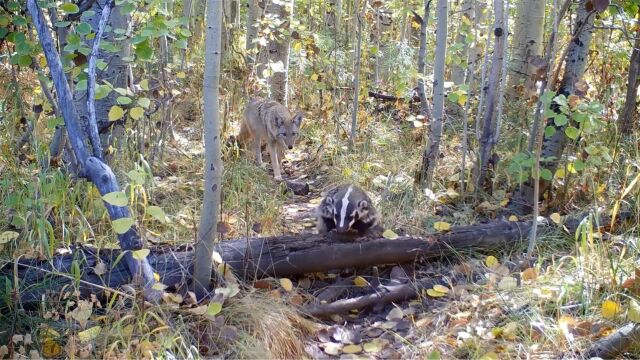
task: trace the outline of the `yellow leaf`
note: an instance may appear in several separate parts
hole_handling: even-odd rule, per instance
[[[159,282],[156,282],[152,287],[154,290],[163,291],[168,287],[166,285]]]
[[[42,57],[39,57],[39,63],[41,68],[43,68],[47,67],[47,61],[45,57],[44,56],[40,56]]]
[[[516,215],[512,215],[507,219],[512,222],[516,222],[518,221],[518,217]]]
[[[433,288],[434,290],[439,292],[442,293],[448,293],[450,289],[448,287],[438,284],[437,284],[433,286]]]
[[[435,222],[433,225],[434,229],[440,231],[449,231],[451,227],[451,226],[449,223],[445,222]]]
[[[427,289],[427,295],[431,296],[432,297],[442,297],[446,295],[446,294],[433,289]]]
[[[361,345],[351,344],[352,345],[347,345],[343,347],[342,352],[348,354],[356,354],[362,352],[362,350],[363,350]]]
[[[112,226],[114,230],[117,234],[123,234],[127,232],[133,225],[134,224],[134,220],[130,217],[127,217],[123,218],[117,219],[112,222]]]
[[[6,231],[0,234],[0,244],[3,244],[14,240],[18,238],[19,234],[19,233],[12,231]]]
[[[141,107],[135,107],[131,109],[130,109],[129,113],[132,119],[137,120],[141,119],[144,114],[144,109]]]
[[[558,168],[555,173],[555,177],[561,179],[565,178],[566,174],[566,172],[564,168]]]
[[[47,358],[55,358],[59,357],[62,353],[63,350],[61,346],[54,340],[50,338],[48,338],[44,340],[44,341],[42,349],[42,355]]]
[[[296,42],[293,46],[294,51],[299,52],[301,51],[302,47],[302,43],[300,42]]]
[[[100,326],[95,326],[83,331],[82,331],[78,333],[78,336],[81,342],[89,342],[97,338],[98,335],[100,334],[101,328]]]
[[[110,121],[114,121],[118,120],[123,117],[124,113],[124,110],[119,106],[115,105],[110,108],[108,115],[109,122]]]
[[[488,256],[485,260],[485,265],[489,268],[494,268],[500,265],[498,259],[493,256]]]
[[[316,73],[313,73],[310,78],[313,81],[317,81],[319,77],[320,76]]]
[[[376,353],[382,350],[382,347],[379,341],[374,340],[374,341],[364,343],[363,346],[364,351],[368,353]]]
[[[480,360],[498,360],[499,358],[499,356],[494,352],[488,352],[480,357]]]
[[[144,260],[150,253],[150,250],[148,249],[141,249],[139,250],[133,251],[132,254],[134,258],[140,261]]]
[[[156,272],[153,273],[154,277],[154,280],[157,282],[161,281],[160,280],[160,275]]]
[[[214,316],[221,312],[222,308],[222,303],[212,302],[207,306],[207,309],[206,314],[209,316]]]
[[[554,213],[549,216],[549,217],[554,223],[559,224],[561,221],[561,215],[558,213]]]
[[[640,304],[636,300],[632,299],[629,304],[628,315],[629,320],[630,320],[636,323],[640,323]]]
[[[505,206],[509,203],[509,199],[508,198],[504,198],[506,199],[502,199],[500,202],[500,205],[504,207]]]
[[[387,239],[393,240],[399,237],[398,236],[393,230],[388,229],[383,232],[382,236]]]
[[[511,341],[515,340],[517,336],[518,324],[517,322],[509,322],[508,324],[504,326],[502,333],[502,337],[507,340],[511,340]]]
[[[293,285],[290,279],[286,278],[282,278],[279,280],[282,287],[288,292],[292,291],[293,287]]]
[[[182,79],[186,78],[186,73],[182,71],[181,71],[177,73],[176,76],[178,79]]]
[[[602,304],[602,316],[606,319],[612,319],[621,311],[621,307],[617,302],[610,300],[605,300]]]
[[[142,80],[139,84],[142,89],[146,91],[150,90],[149,89],[149,86],[148,81],[149,80],[146,79]]]
[[[358,287],[364,287],[368,286],[368,282],[361,276],[357,276],[353,281],[354,285],[355,285]]]

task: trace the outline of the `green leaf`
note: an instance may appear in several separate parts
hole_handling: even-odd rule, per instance
[[[112,226],[114,230],[117,234],[123,234],[127,232],[131,227],[134,223],[133,219],[129,217],[124,217],[126,218],[122,218],[112,221]]]
[[[632,299],[629,304],[628,315],[629,320],[630,320],[636,323],[640,323],[640,304],[636,300]]]
[[[113,106],[112,106],[108,114],[108,117],[109,121],[114,121],[118,120],[122,118],[124,114],[124,110],[119,106],[115,105]]]
[[[118,96],[120,97],[117,97],[116,101],[118,104],[127,105],[132,103],[132,99],[128,97],[122,96]]]
[[[8,29],[3,27],[0,27],[0,39],[1,39],[5,38],[8,33]]]
[[[137,99],[137,103],[144,108],[148,108],[150,105],[150,99],[145,97],[144,97]]]
[[[133,119],[137,120],[141,119],[144,114],[144,109],[140,107],[135,107],[131,109],[130,109],[129,113],[130,115]]]
[[[167,218],[165,212],[160,207],[156,206],[148,206],[146,209],[146,213],[150,215],[154,218],[163,223],[166,223]]]
[[[220,313],[222,309],[222,304],[220,303],[215,302],[211,302],[207,307],[206,315],[210,316],[214,316]]]
[[[86,91],[87,89],[87,80],[85,79],[81,80],[79,80],[76,85],[75,90],[82,91]]]
[[[10,18],[8,16],[4,15],[0,15],[0,27],[6,27],[8,26],[10,22]]]
[[[139,170],[135,169],[137,170],[132,170],[127,173],[127,175],[132,182],[133,183],[137,185],[143,185],[145,181],[146,175],[146,174],[143,170]]]
[[[90,24],[89,24],[85,22],[78,24],[76,27],[76,32],[80,34],[85,35],[89,34],[92,30]]]
[[[540,177],[545,180],[549,181],[552,180],[553,175],[551,171],[549,169],[543,168],[545,169],[541,169],[540,173]]]
[[[545,137],[548,138],[553,136],[556,132],[556,130],[554,126],[547,126],[545,129]]]
[[[30,66],[32,63],[32,59],[30,55],[17,55],[16,63],[20,66],[25,67]]]
[[[554,122],[556,126],[561,127],[567,124],[568,123],[568,119],[566,115],[562,114],[557,114],[554,119]]]
[[[566,136],[573,140],[574,140],[578,137],[579,133],[579,131],[577,128],[570,126],[566,128],[565,131]]]
[[[150,47],[148,39],[140,43],[135,46],[135,52],[138,57],[142,60],[150,60],[153,56],[153,49]]]
[[[577,159],[574,162],[574,169],[577,171],[581,171],[585,169],[586,167],[586,165],[583,160]]]
[[[122,207],[127,205],[128,203],[128,199],[126,195],[126,194],[121,191],[114,191],[116,192],[111,192],[106,194],[102,196],[102,199],[106,202],[112,205]]]
[[[99,100],[109,95],[111,91],[111,87],[108,85],[98,85],[97,87],[96,85],[95,96],[95,100]]]
[[[61,10],[69,14],[73,14],[78,13],[80,9],[79,8],[76,4],[72,3],[63,3],[60,7]]]

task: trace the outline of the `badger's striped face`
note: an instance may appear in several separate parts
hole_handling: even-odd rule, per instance
[[[343,197],[337,199],[334,208],[334,220],[336,224],[336,230],[341,233],[349,231],[354,223],[363,216],[365,216],[368,210],[368,204],[366,200],[355,200],[350,198],[353,188],[350,186],[345,193]]]

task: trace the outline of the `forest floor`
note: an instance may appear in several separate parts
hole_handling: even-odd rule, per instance
[[[570,245],[573,235],[560,232],[540,241],[540,257],[529,267],[522,267],[522,249],[504,249],[499,253],[466,253],[432,262],[418,261],[412,264],[392,264],[366,269],[345,269],[307,275],[289,279],[274,279],[257,281],[249,292],[265,292],[267,302],[275,301],[296,310],[306,302],[329,302],[371,293],[380,285],[411,283],[421,279],[437,279],[448,286],[421,291],[416,299],[343,314],[335,314],[323,319],[311,319],[314,324],[299,333],[305,334],[294,348],[301,352],[299,345],[304,344],[304,353],[273,350],[279,347],[293,347],[288,341],[268,345],[269,353],[318,358],[437,358],[442,357],[495,359],[500,358],[555,358],[579,356],[593,341],[610,333],[622,319],[618,310],[613,316],[602,314],[600,300],[604,296],[602,274],[609,268],[607,257],[600,256],[608,245],[593,241],[581,250]],[[387,228],[410,233],[436,221],[471,224],[504,203],[505,191],[477,208],[455,199],[455,190],[442,186],[457,182],[444,170],[438,177],[441,183],[436,204],[429,204],[425,196],[409,198],[406,185],[412,165],[395,152],[408,150],[398,124],[377,125],[377,138],[371,141],[387,145],[359,149],[365,156],[351,154],[345,150],[326,154],[332,142],[312,131],[286,156],[285,179],[307,182],[311,190],[308,195],[300,196],[287,192],[272,179],[270,170],[259,169],[237,149],[227,149],[225,156],[225,181],[230,185],[224,199],[222,221],[227,223],[225,238],[236,238],[245,235],[274,235],[313,232],[315,228],[314,208],[322,198],[322,192],[346,179],[354,179],[374,194]],[[176,148],[190,149],[190,159],[200,159],[201,148],[199,136],[191,133],[191,141]],[[405,162],[395,167],[395,183],[385,162]],[[414,145],[410,156],[419,155],[420,148]],[[162,202],[175,204],[175,194]],[[447,160],[442,169],[456,169]],[[444,145],[444,152],[455,152],[454,148]],[[598,257],[584,257],[589,253],[600,253]],[[435,209],[446,215],[434,216]],[[189,137],[177,131],[178,138]],[[200,167],[199,160],[189,166]],[[291,322],[283,322],[282,326],[291,326]],[[389,192],[384,199],[379,193]],[[388,134],[396,134],[391,142]],[[306,316],[299,311],[296,316]]]

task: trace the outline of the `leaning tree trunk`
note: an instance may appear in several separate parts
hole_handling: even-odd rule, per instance
[[[495,114],[497,109],[496,103],[498,90],[498,86],[501,81],[501,72],[503,65],[507,30],[504,25],[504,0],[494,0],[494,16],[495,16],[493,33],[494,37],[494,48],[486,96],[486,105],[482,123],[482,134],[479,141],[479,155],[477,167],[477,178],[476,189],[488,188],[490,184],[487,178],[489,160],[492,155],[493,148],[497,140],[496,136],[498,118]]]
[[[575,93],[577,89],[576,84],[583,79],[593,30],[593,24],[596,12],[595,10],[588,11],[586,7],[592,5],[589,0],[582,0],[579,5],[578,11],[576,16],[573,36],[568,46],[564,74],[557,93],[567,96]],[[540,157],[545,160],[540,162],[540,166],[549,170],[553,176],[563,154],[567,139],[564,131],[569,125],[573,126],[576,122],[572,121],[560,126],[556,125],[554,118],[547,118],[546,127],[552,126],[556,132],[551,136],[543,138]],[[540,200],[534,198],[534,180],[530,177],[520,188],[513,200],[512,210],[522,213],[531,213],[534,203]],[[539,181],[539,198],[551,189],[552,180],[541,179]],[[560,105],[552,101],[551,108],[555,113],[560,113]],[[537,131],[544,131],[542,128]]]
[[[219,92],[218,94],[220,71],[221,54],[222,10],[222,1],[211,1],[207,8],[207,29],[205,37],[205,60],[203,90],[204,135],[205,143],[205,165],[204,169],[205,175],[204,196],[198,238],[195,251],[194,272],[194,289],[197,297],[202,298],[210,289],[212,269],[212,260],[220,201],[223,164],[221,159],[220,146]]]
[[[261,7],[259,6],[260,0],[248,0],[248,6],[246,28],[246,42],[245,46],[246,52],[246,63],[248,68],[251,70],[256,61],[257,53],[257,46],[256,42],[259,25],[258,21],[261,17],[262,13]]]
[[[461,14],[460,12],[461,19],[467,19],[459,22],[456,38],[455,40],[456,44],[463,44],[458,54],[458,56],[461,62],[468,59],[469,48],[470,42],[468,38],[475,20],[475,9],[474,0],[463,0],[461,7]],[[457,63],[451,70],[451,81],[457,85],[462,85],[465,81],[465,68]],[[470,64],[465,64],[466,68]]]
[[[431,188],[434,172],[438,158],[444,118],[444,90],[445,62],[447,47],[447,30],[448,0],[438,0],[437,6],[438,10],[437,17],[436,43],[433,88],[433,118],[430,124],[430,132],[428,142],[424,149],[422,163],[420,178],[422,188]]]
[[[120,191],[118,182],[110,167],[98,157],[91,156],[86,146],[87,138],[80,124],[71,92],[60,58],[60,54],[56,51],[52,37],[42,12],[38,5],[36,0],[27,0],[27,9],[30,14],[51,73],[51,77],[56,90],[59,105],[67,131],[72,150],[81,167],[81,171],[98,189],[101,195]],[[147,259],[138,260],[133,257],[133,253],[129,251],[123,257],[129,271],[143,286],[145,297],[149,300],[156,302],[161,299],[161,292],[153,289],[155,282],[153,271]],[[133,224],[125,231],[118,235],[120,247],[125,250],[136,250],[141,249],[143,245],[136,226]],[[127,219],[132,222],[128,206],[116,206],[105,202],[104,204],[112,221]],[[93,16],[101,17],[102,11]]]
[[[634,46],[630,60],[630,64],[628,74],[628,78],[625,103],[619,119],[619,124],[621,133],[627,135],[631,133],[634,127],[633,120],[636,111],[637,105],[638,75],[640,68],[640,27],[637,28]],[[640,10],[637,17],[640,18]]]
[[[281,63],[283,68],[278,71],[272,73],[270,81],[270,97],[286,106],[288,98],[288,69],[289,65],[290,31],[290,26],[293,13],[293,0],[288,0],[287,2],[273,1],[265,7],[265,13],[276,17],[280,19],[281,23],[275,30],[275,40],[268,43],[268,61],[273,72],[273,64]]]
[[[508,86],[510,90],[517,88],[521,83],[525,89],[530,90],[527,93],[535,94],[535,79],[530,78],[533,68],[531,62],[534,58],[541,56],[544,27],[545,6],[546,0],[530,0],[518,2],[516,16],[513,28],[514,33],[512,43],[511,60],[509,72],[509,81]],[[511,94],[517,94],[521,92],[510,91]]]

